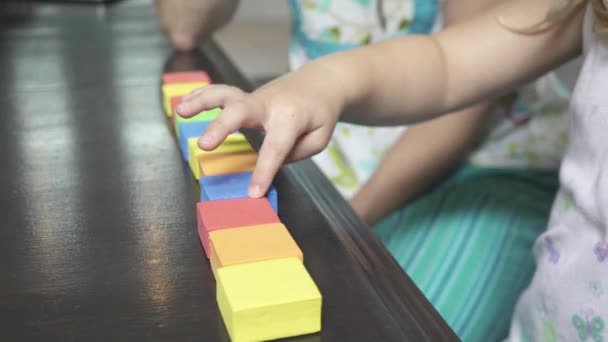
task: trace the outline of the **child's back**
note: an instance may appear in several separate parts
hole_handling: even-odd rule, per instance
[[[606,333],[605,323],[608,315],[608,279],[606,272],[608,265],[608,158],[608,97],[606,93],[608,86],[608,38],[592,32],[592,12],[587,11],[584,27],[584,41],[585,61],[573,96],[569,131],[570,141],[560,174],[562,188],[554,205],[548,231],[537,240],[535,247],[537,271],[531,285],[519,301],[511,332],[511,340],[564,341],[602,341]]]

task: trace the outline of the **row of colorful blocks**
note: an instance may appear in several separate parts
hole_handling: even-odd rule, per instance
[[[319,332],[321,325],[321,295],[303,264],[303,254],[277,215],[277,194],[275,189],[271,189],[264,199],[247,198],[247,188],[258,156],[243,135],[238,132],[233,133],[215,151],[203,151],[198,146],[197,141],[209,124],[219,113],[220,109],[204,112],[188,120],[173,114],[174,107],[179,104],[183,95],[212,82],[204,71],[170,73],[163,75],[163,101],[167,115],[171,118],[184,160],[188,161],[192,174],[199,180],[201,197],[197,207],[198,233],[216,279],[216,293],[218,305],[228,331],[233,341],[259,341]]]

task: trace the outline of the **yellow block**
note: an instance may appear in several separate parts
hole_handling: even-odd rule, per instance
[[[236,228],[216,230],[209,232],[209,237],[211,248],[211,253],[210,257],[212,269],[214,274],[218,268],[240,264],[260,261],[293,257],[303,261],[303,255],[300,249],[284,225],[279,223],[274,224],[267,224]]]
[[[296,258],[287,258],[242,264],[217,269],[217,282],[216,289],[218,305],[229,334],[233,342],[270,340],[318,332],[321,328],[321,312],[322,298],[320,293],[301,261]]]
[[[206,171],[205,175],[232,173],[250,171],[255,167],[255,161],[257,161],[257,156],[255,152],[244,136],[240,133],[236,133],[228,136],[224,142],[213,151],[204,151],[198,147],[198,138],[192,138],[188,139],[188,151],[189,157],[188,161],[192,172],[196,179],[200,178],[202,166],[201,162],[208,162],[209,166],[204,166]],[[218,173],[213,172],[223,172],[223,170],[230,170],[233,169],[237,171]],[[230,156],[225,159],[224,156]],[[253,168],[251,166],[253,159]]]
[[[233,145],[231,146],[245,144],[251,148],[251,150],[253,150],[245,136],[241,133],[235,133],[228,135],[222,144],[222,145]],[[221,144],[218,148],[222,148]],[[227,148],[227,146],[226,147],[223,148]]]
[[[173,110],[171,106],[171,98],[177,96],[182,96],[188,94],[193,91],[209,84],[205,82],[194,82],[192,83],[186,83],[168,84],[162,85],[163,103],[166,114],[170,118],[173,114]]]

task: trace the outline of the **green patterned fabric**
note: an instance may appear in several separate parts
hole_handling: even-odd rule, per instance
[[[468,166],[461,169],[445,182],[404,208],[393,212],[373,228],[375,232],[398,262],[463,341],[499,341],[506,338],[515,304],[520,294],[529,283],[535,269],[532,246],[537,236],[545,230],[550,208],[558,186],[557,172],[550,172],[480,168]]]

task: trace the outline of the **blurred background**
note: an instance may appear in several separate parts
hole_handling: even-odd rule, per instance
[[[288,57],[287,57],[290,27],[290,14],[287,0],[244,0],[241,4],[232,23],[225,27],[216,35],[216,39],[239,68],[251,79],[258,83],[288,71]]]
[[[287,0],[257,0],[253,1],[242,1],[232,22],[217,33],[215,38],[237,66],[248,78],[259,84],[288,71],[287,47],[289,39],[290,23],[290,14]],[[115,0],[111,1],[95,0],[58,1],[46,0],[39,1],[21,0],[0,0],[0,15],[1,25],[17,25],[32,16],[35,8],[36,15],[43,15],[45,10],[52,11],[52,7],[46,8],[39,4],[50,3],[71,3],[87,5],[97,5],[101,3],[119,3],[123,7],[147,5],[153,7],[153,0]],[[99,11],[103,11],[104,7],[99,5]]]

